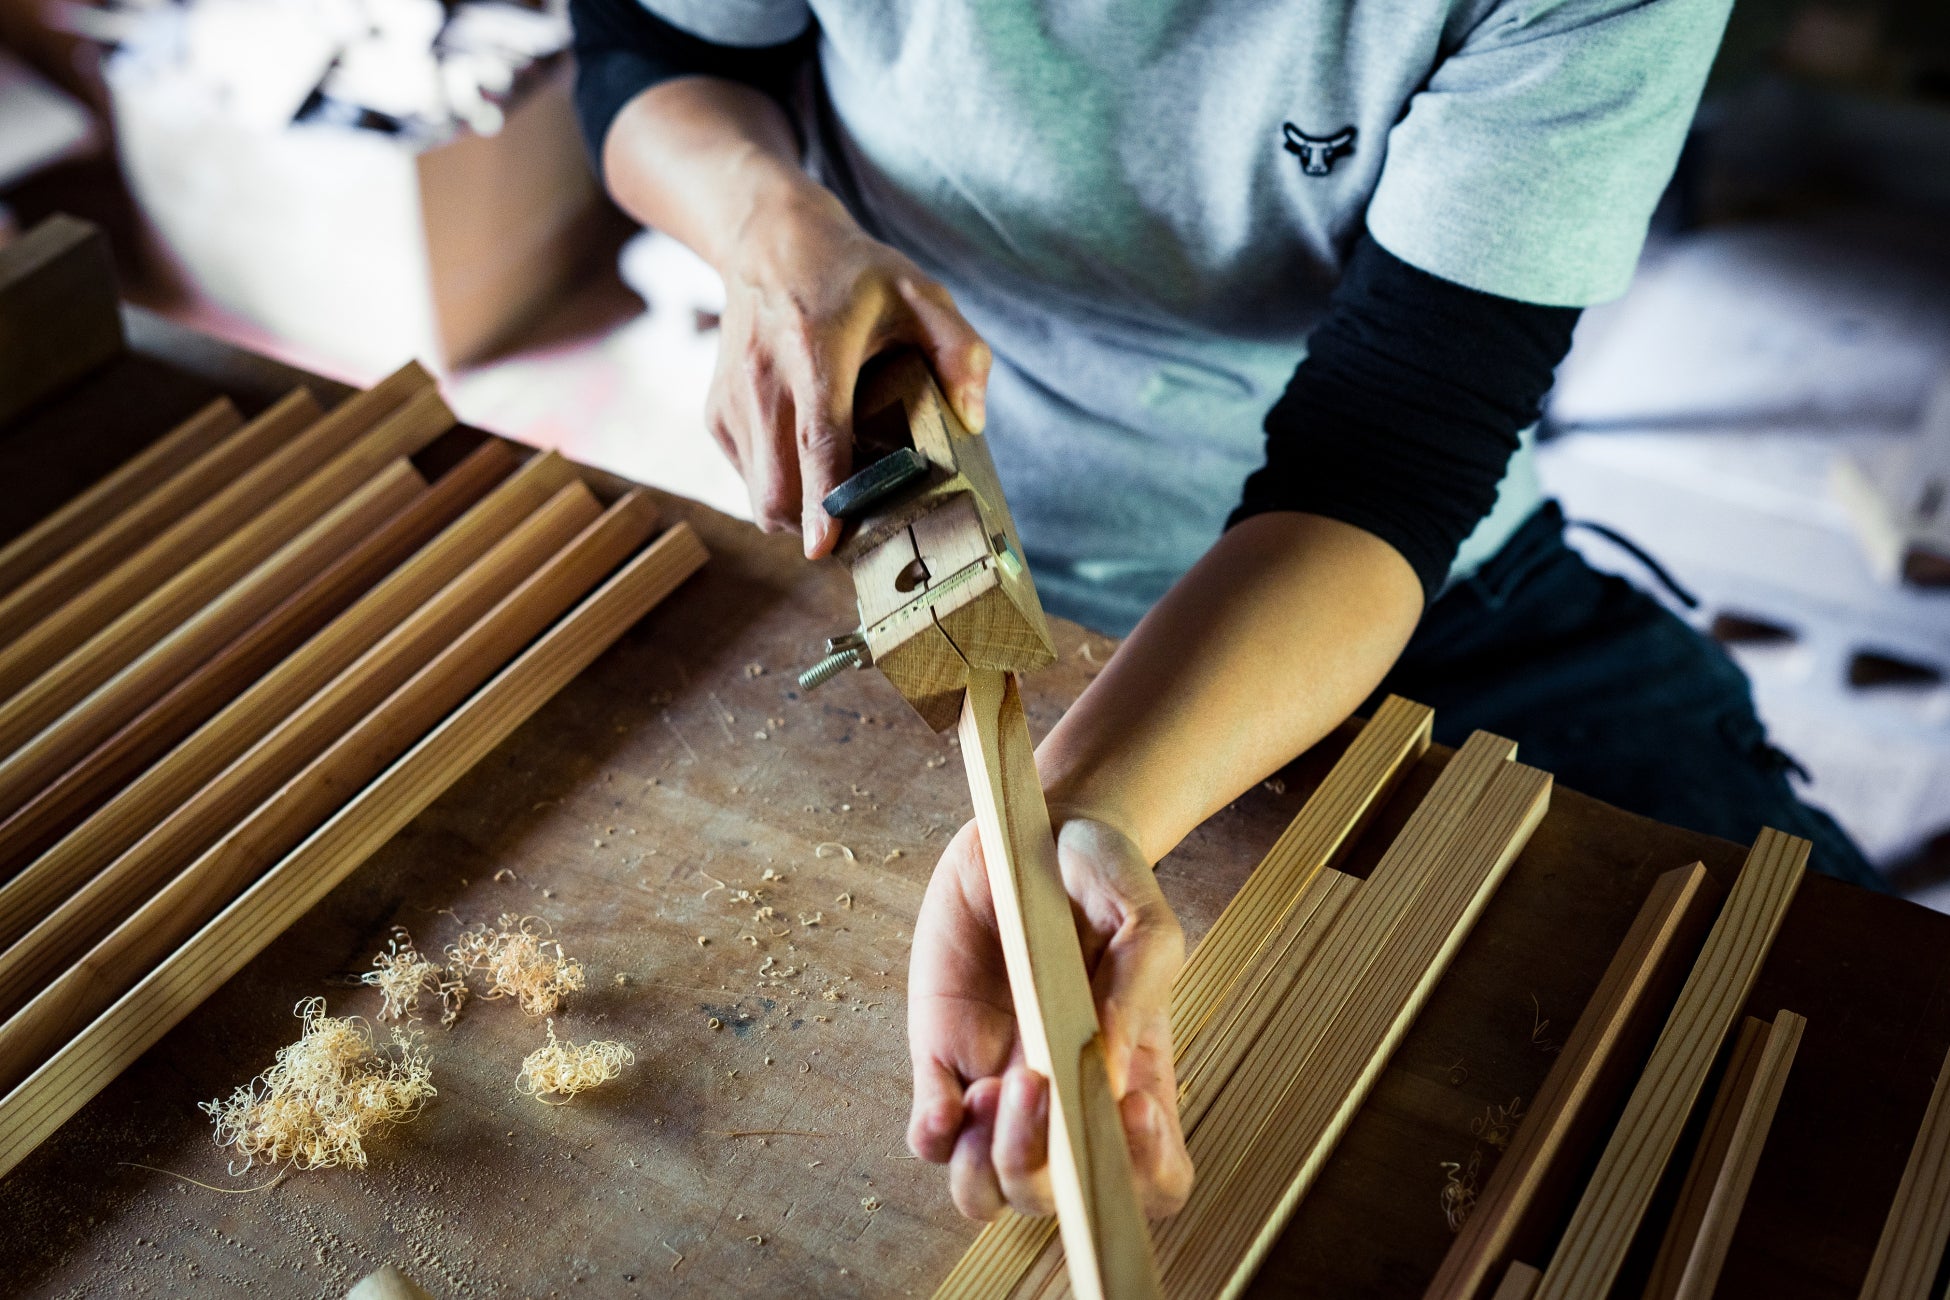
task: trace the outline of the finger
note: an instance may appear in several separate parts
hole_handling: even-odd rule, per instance
[[[1049,1091],[1047,1081],[1033,1070],[1017,1065],[1005,1074],[997,1115],[991,1159],[1003,1197],[1019,1213],[1034,1216],[1055,1213],[1048,1168]]]
[[[1193,1170],[1175,1106],[1162,1105],[1153,1093],[1134,1090],[1122,1099],[1120,1111],[1146,1216],[1154,1218],[1174,1214],[1184,1207],[1193,1183]]]
[[[962,1124],[965,1107],[960,1079],[953,1070],[934,1059],[920,1059],[914,1060],[914,1092],[907,1135],[908,1146],[916,1156],[931,1163],[944,1164],[951,1158]]]
[[[823,499],[847,477],[852,467],[852,406],[854,389],[864,357],[864,332],[846,332],[820,340],[820,353],[795,368],[796,453],[802,490],[801,521],[806,557],[816,559],[828,553],[837,542],[841,525],[824,510]]]
[[[959,419],[970,432],[979,433],[985,428],[986,390],[992,363],[992,351],[961,314],[946,290],[931,282],[903,283],[902,293],[921,331],[919,342]]]
[[[751,358],[736,391],[746,432],[744,440],[744,472],[755,520],[768,532],[797,531],[799,522],[799,499],[798,460],[794,444],[792,395],[767,359]]]
[[[977,1080],[969,1087],[965,1098],[968,1120],[956,1145],[950,1165],[950,1191],[958,1210],[966,1217],[983,1221],[991,1220],[999,1213],[1004,1203],[991,1159],[996,1110],[1002,1081],[992,1076]]]

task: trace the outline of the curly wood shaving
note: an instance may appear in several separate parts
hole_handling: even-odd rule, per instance
[[[455,972],[479,972],[488,978],[487,1000],[514,996],[525,1013],[539,1017],[553,1014],[565,994],[586,987],[582,963],[564,954],[558,941],[548,938],[546,930],[532,928],[541,923],[535,918],[504,914],[493,929],[484,924],[463,932],[445,951]]]
[[[547,1025],[548,1043],[524,1058],[517,1083],[518,1090],[547,1104],[546,1097],[554,1094],[564,1099],[618,1077],[624,1067],[634,1064],[634,1054],[621,1042],[595,1041],[580,1045],[556,1038],[552,1018]]]
[[[382,1020],[418,1019],[419,996],[424,990],[440,988],[440,968],[418,952],[410,935],[404,927],[396,926],[392,929],[387,951],[377,954],[373,960],[374,969],[360,975],[360,983],[380,989],[383,1004],[377,1016]]]

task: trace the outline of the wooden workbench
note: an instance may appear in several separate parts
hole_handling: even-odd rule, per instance
[[[714,554],[704,570],[0,1184],[0,1278],[17,1294],[340,1296],[361,1274],[392,1261],[437,1295],[927,1295],[975,1234],[951,1209],[943,1172],[906,1156],[902,1141],[908,1086],[903,994],[911,922],[936,854],[968,811],[960,760],[873,674],[848,674],[807,698],[792,673],[853,616],[845,572],[799,560],[797,544],[670,498]],[[1441,1161],[1466,1160],[1484,1107],[1532,1095],[1655,875],[1698,857],[1727,882],[1741,848],[1658,825],[1562,791],[1258,1280],[1263,1295],[1415,1297],[1446,1250]],[[1803,886],[1748,1010],[1798,1010],[1810,1023],[1722,1283],[1725,1295],[1852,1296],[1862,1277],[1950,1032],[1950,918],[1814,877]],[[510,1004],[473,1002],[454,1029],[424,1028],[439,1095],[417,1122],[372,1141],[369,1169],[300,1173],[253,1195],[223,1196],[138,1164],[229,1187],[258,1185],[262,1171],[231,1179],[196,1104],[244,1082],[295,1036],[294,1003],[323,993],[336,1013],[376,1013],[378,992],[349,984],[401,924],[429,951],[504,911],[544,918],[591,979],[556,1022],[567,1036],[623,1039],[638,1058],[621,1082],[552,1109],[515,1092],[516,1068],[544,1031]],[[289,387],[293,373],[131,313],[132,353],[0,437],[0,536],[8,536],[223,388],[251,411]],[[1166,892],[1195,939],[1272,842],[1345,738],[1336,738],[1202,827],[1160,867]],[[1111,643],[1058,623],[1059,664],[1027,683],[1032,728],[1040,735],[1085,686]],[[1349,865],[1363,874],[1446,757],[1424,760]],[[731,893],[760,887],[777,915],[763,922]]]

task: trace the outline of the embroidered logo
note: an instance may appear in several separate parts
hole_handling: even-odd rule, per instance
[[[1283,129],[1285,139],[1284,148],[1299,157],[1304,175],[1313,176],[1329,175],[1336,160],[1354,153],[1354,144],[1358,133],[1356,127],[1349,125],[1328,136],[1316,137],[1300,130],[1290,123],[1285,123]]]

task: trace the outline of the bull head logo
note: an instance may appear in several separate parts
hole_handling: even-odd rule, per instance
[[[1304,175],[1313,176],[1324,176],[1330,173],[1335,162],[1340,158],[1353,153],[1357,130],[1353,125],[1347,126],[1329,136],[1317,137],[1300,130],[1290,123],[1284,123],[1283,130],[1285,139],[1284,148],[1299,157]]]

